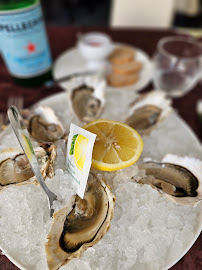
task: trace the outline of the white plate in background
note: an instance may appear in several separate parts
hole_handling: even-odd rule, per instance
[[[81,55],[78,49],[79,48],[74,47],[64,52],[55,60],[53,68],[53,75],[56,80],[75,73],[79,72],[83,72],[87,71],[87,67],[86,62]],[[118,89],[123,91],[130,90],[138,92],[144,88],[148,85],[152,78],[152,65],[148,55],[145,52],[138,48],[134,48],[135,52],[136,52],[135,59],[141,62],[143,65],[142,69],[139,74],[139,79],[136,83],[129,86],[119,87],[114,87],[107,85],[107,90],[114,90]],[[64,82],[60,82],[62,83],[59,83],[61,87],[65,89],[66,87],[66,83]]]

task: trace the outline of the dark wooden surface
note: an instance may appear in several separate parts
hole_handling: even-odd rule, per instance
[[[76,34],[79,32],[85,32],[94,30],[101,31],[109,34],[114,41],[127,43],[142,49],[150,56],[152,57],[159,39],[165,36],[177,34],[170,30],[144,29],[117,29],[95,28],[97,29],[89,28],[83,28],[81,27],[77,28],[50,26],[52,27],[48,27],[48,33],[53,59],[60,55],[62,52],[75,45],[76,41]],[[23,88],[14,84],[5,67],[2,60],[0,58],[0,112],[5,112],[7,108],[7,100],[10,95],[22,95],[24,98],[25,107],[29,107],[36,102],[41,99],[62,91],[58,85],[50,88],[43,87],[33,88]],[[192,129],[198,137],[201,142],[202,140],[202,135],[196,111],[196,104],[199,99],[202,99],[202,84],[198,84],[192,91],[182,98],[176,99],[173,100],[173,106]],[[180,261],[171,268],[173,270],[202,270],[202,236],[200,236],[189,251],[187,253]],[[0,258],[0,270],[17,270],[18,268],[11,263],[3,254]],[[144,91],[152,89],[152,83],[151,83]]]

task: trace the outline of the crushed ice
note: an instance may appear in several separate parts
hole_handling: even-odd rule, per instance
[[[192,207],[187,206],[177,205],[163,197],[157,192],[149,186],[138,184],[133,180],[129,179],[128,174],[132,175],[137,174],[137,168],[135,164],[129,169],[125,169],[115,173],[102,173],[106,180],[111,180],[111,175],[114,182],[113,186],[116,196],[116,203],[114,215],[111,224],[111,228],[99,243],[85,252],[79,259],[74,259],[61,269],[68,270],[73,269],[77,270],[112,269],[155,269],[160,269],[162,265],[166,265],[170,260],[181,254],[194,236],[194,231],[197,224],[197,216],[201,209],[196,207],[194,212]],[[18,260],[29,269],[42,270],[48,269],[46,263],[46,255],[44,250],[44,246],[51,224],[46,197],[40,186],[30,185],[25,186],[9,188],[0,194],[0,242],[4,248],[4,252],[13,255],[18,254]],[[54,178],[47,180],[47,184],[51,190],[55,192],[58,197],[58,201],[55,206],[56,210],[62,207],[74,193],[70,186],[68,174],[57,168]]]

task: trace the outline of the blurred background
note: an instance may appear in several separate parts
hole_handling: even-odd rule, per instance
[[[202,0],[168,0],[164,1],[160,0],[41,0],[45,18],[47,24],[70,25],[76,26],[80,25],[85,26],[101,26],[124,27],[173,27],[194,28],[198,29],[202,27]]]

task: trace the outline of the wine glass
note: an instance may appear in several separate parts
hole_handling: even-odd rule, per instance
[[[180,97],[184,95],[192,89],[202,77],[202,46],[198,43],[192,38],[188,37],[174,37],[167,37],[160,40],[157,45],[157,49],[153,59],[154,66],[153,75],[153,80],[155,87],[164,91],[165,91],[168,96],[173,97]]]

